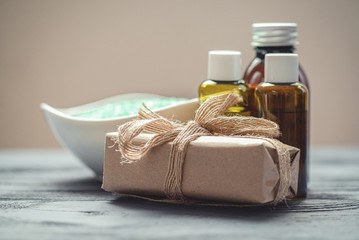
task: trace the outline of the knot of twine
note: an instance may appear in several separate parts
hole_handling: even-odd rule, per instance
[[[279,141],[272,139],[279,136],[279,128],[277,124],[271,121],[262,118],[235,116],[228,117],[222,116],[228,108],[244,100],[237,94],[232,92],[228,94],[216,96],[210,98],[201,105],[196,112],[194,120],[184,124],[167,119],[153,112],[144,105],[147,111],[140,107],[138,119],[125,123],[118,128],[118,141],[119,149],[123,156],[121,163],[132,163],[139,160],[151,149],[159,145],[172,141],[170,152],[168,169],[164,185],[164,192],[167,198],[179,202],[187,201],[181,190],[183,167],[187,150],[189,143],[201,136],[209,136],[220,135],[225,136],[242,135],[240,136],[250,135],[265,138],[271,142],[277,149],[279,157],[279,161],[278,165],[280,178],[273,204],[281,201],[285,198],[285,194],[289,186],[290,178],[290,158],[289,153]],[[142,132],[151,133],[156,134],[149,140],[141,145],[132,144],[132,140]]]

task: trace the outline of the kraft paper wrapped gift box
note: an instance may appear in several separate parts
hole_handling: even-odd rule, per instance
[[[203,136],[191,142],[187,151],[183,169],[182,192],[186,198],[204,201],[215,201],[237,203],[264,204],[274,201],[280,178],[278,163],[279,158],[277,149],[270,140],[262,138],[219,136]],[[171,145],[171,141],[154,148],[138,161],[130,164],[121,162],[122,156],[114,141],[118,133],[107,133],[106,138],[103,189],[107,191],[140,196],[151,196],[164,197],[164,183],[168,168],[168,161]],[[285,192],[286,197],[293,197],[297,190],[299,165],[299,149],[285,145],[290,154],[291,162],[290,166],[291,176],[289,187]],[[141,134],[134,139],[134,144],[142,144],[154,135],[148,134]]]

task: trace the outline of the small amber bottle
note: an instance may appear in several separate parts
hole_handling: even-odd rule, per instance
[[[279,140],[289,145],[297,147],[301,150],[300,157],[299,172],[299,176],[297,198],[305,198],[307,194],[308,148],[308,90],[305,85],[298,82],[298,54],[267,54],[265,57],[265,81],[259,84],[255,90],[255,96],[258,106],[258,111],[262,117],[273,121],[279,124],[281,135]]]
[[[206,80],[200,84],[198,92],[199,94],[199,102],[202,103],[210,97],[212,96],[224,94],[229,93],[233,91],[237,92],[243,98],[243,102],[240,103],[228,109],[225,115],[241,115],[248,116],[251,114],[248,110],[248,87],[245,82],[241,78],[241,52],[237,51],[219,50],[213,50],[209,51],[208,58],[208,71],[207,80]]]
[[[258,109],[254,96],[254,90],[258,84],[264,81],[265,73],[264,69],[265,61],[265,55],[275,53],[281,54],[282,53],[294,53],[295,47],[298,43],[297,38],[297,23],[254,23],[252,26],[253,35],[252,40],[252,45],[255,49],[256,55],[254,59],[250,63],[246,69],[244,74],[243,79],[248,85],[249,89],[248,99],[249,109],[253,117],[259,117],[259,113],[255,110]],[[304,84],[309,90],[309,84],[305,72],[299,64],[299,77],[298,81]]]

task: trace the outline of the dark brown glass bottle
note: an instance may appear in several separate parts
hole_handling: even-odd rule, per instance
[[[279,53],[294,53],[297,42],[297,35],[296,31],[297,25],[294,23],[257,23],[252,25],[253,31],[253,40],[252,45],[255,46],[256,55],[246,69],[244,74],[243,79],[248,85],[249,89],[248,96],[248,108],[252,116],[259,117],[259,112],[257,112],[258,107],[254,95],[254,91],[258,84],[264,81],[264,63],[266,54]],[[305,73],[299,65],[299,76],[298,81],[304,84],[309,90],[309,84]]]
[[[259,84],[255,90],[255,97],[259,107],[257,110],[262,117],[273,121],[279,124],[281,135],[278,140],[289,145],[297,147],[301,150],[300,154],[299,175],[297,198],[305,198],[307,194],[308,155],[308,90],[305,85],[299,83],[297,79],[298,73],[298,62],[296,54],[267,54],[266,59],[267,63],[265,69],[266,75],[265,82]]]

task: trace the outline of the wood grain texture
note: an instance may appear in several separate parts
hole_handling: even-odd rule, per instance
[[[102,191],[100,187],[101,183],[95,179],[91,172],[69,153],[58,150],[0,150],[0,239],[248,239],[359,239],[359,148],[327,148],[313,149],[311,156],[309,194],[307,199],[273,207],[240,208],[220,207],[197,207],[155,203],[143,200],[126,198]]]

